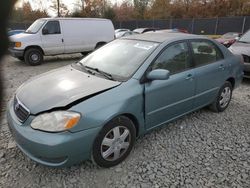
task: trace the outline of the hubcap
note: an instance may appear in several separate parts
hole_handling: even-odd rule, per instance
[[[225,87],[221,94],[220,101],[219,102],[221,107],[224,108],[227,106],[230,100],[231,96],[231,91],[230,87]]]
[[[129,147],[131,138],[130,133],[130,131],[125,127],[121,126],[117,126],[109,131],[105,136],[102,142],[101,147],[101,153],[103,158],[108,161],[114,161],[118,159],[125,154],[127,150]]]
[[[32,61],[38,61],[39,60],[39,56],[36,54],[32,54],[31,57]]]

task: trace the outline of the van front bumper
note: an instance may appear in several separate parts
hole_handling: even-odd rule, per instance
[[[82,131],[74,133],[68,131],[57,133],[51,133],[35,130],[30,127],[30,122],[34,119],[30,117],[23,125],[17,119],[13,109],[13,104],[12,100],[9,104],[7,112],[7,117],[9,128],[20,150],[30,158],[38,163],[48,166],[55,167],[59,167],[70,166],[81,162],[85,160],[91,159],[91,155],[92,147],[94,140],[100,129],[101,128],[95,128]]]
[[[15,57],[16,58],[20,58],[24,56],[24,50],[19,50],[11,48],[8,49],[8,50],[11,56]]]

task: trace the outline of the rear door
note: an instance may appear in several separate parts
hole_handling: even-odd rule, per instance
[[[41,38],[42,38],[42,44],[45,55],[50,55],[63,54],[64,52],[64,41],[62,32],[60,24],[61,23],[57,20],[51,20],[53,21],[48,21],[44,27],[43,26]]]
[[[190,45],[193,53],[193,61],[195,65],[195,70],[196,83],[195,94],[196,94],[194,102],[194,108],[199,108],[209,104],[215,99],[220,88],[224,83],[227,78],[228,72],[228,63],[224,59],[223,54],[217,46],[211,41],[205,39],[203,40],[194,40],[190,41]]]
[[[157,69],[165,69],[171,72],[170,78],[167,80],[156,80],[145,83],[145,102],[146,126],[147,130],[162,124],[166,122],[184,114],[192,110],[193,106],[193,98],[195,91],[195,83],[194,72],[191,68],[190,59],[191,55],[187,44],[184,40],[184,42],[179,42],[168,46],[158,57],[152,64],[152,70]]]

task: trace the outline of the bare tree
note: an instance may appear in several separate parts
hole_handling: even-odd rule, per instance
[[[60,0],[57,0],[57,16],[60,17]]]

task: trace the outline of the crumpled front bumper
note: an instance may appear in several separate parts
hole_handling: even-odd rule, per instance
[[[16,142],[18,147],[30,158],[35,161],[46,166],[59,167],[69,166],[81,162],[81,161],[91,159],[91,155],[92,147],[94,140],[100,129],[101,128],[95,128],[73,133],[68,131],[57,133],[51,133],[35,130],[30,127],[30,123],[34,117],[30,116],[23,124],[19,122],[17,118],[13,109],[13,101],[10,101],[7,112],[7,118],[9,127],[12,134]]]

